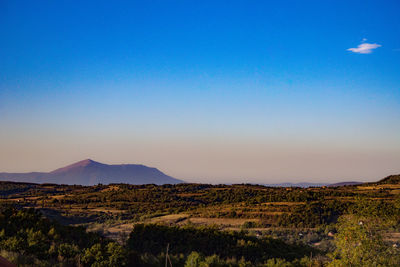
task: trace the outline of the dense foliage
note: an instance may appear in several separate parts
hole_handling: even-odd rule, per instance
[[[94,233],[87,233],[83,227],[78,227],[64,226],[45,218],[37,211],[33,209],[18,209],[10,207],[3,207],[0,213],[0,249],[6,252],[14,261],[20,265],[37,266],[47,266],[58,263],[65,265],[74,265],[91,266],[96,263],[100,266],[118,266],[126,261],[120,256],[123,252],[123,248],[116,243],[106,239]]]
[[[400,250],[395,246],[390,246],[384,239],[385,233],[392,227],[398,225],[400,217],[400,209],[394,205],[387,205],[379,201],[368,201],[364,199],[359,199],[351,213],[341,217],[338,226],[338,233],[335,239],[336,250],[331,255],[333,260],[328,266],[357,266],[361,267],[376,266],[400,266]]]
[[[43,217],[38,211],[31,209],[18,209],[10,207],[1,209],[0,218],[0,244],[1,254],[21,266],[49,266],[53,265],[70,266],[159,266],[165,257],[164,251],[169,243],[170,249],[169,260],[176,266],[183,266],[186,262],[190,261],[195,254],[207,261],[218,262],[219,266],[238,266],[260,264],[274,258],[283,258],[280,260],[291,264],[290,260],[303,258],[314,250],[308,247],[297,245],[289,245],[279,240],[269,239],[260,239],[248,235],[244,232],[223,232],[215,228],[171,227],[159,225],[137,225],[132,232],[126,246],[122,246],[95,233],[88,233],[81,227],[64,226]]]
[[[216,228],[195,228],[190,226],[184,227],[173,226],[173,227],[151,224],[140,224],[135,226],[128,241],[128,248],[141,253],[160,253],[165,250],[169,243],[171,253],[176,254],[188,254],[194,250],[208,256],[215,254],[222,258],[235,257],[239,259],[243,258],[248,261],[253,262],[262,262],[272,258],[284,258],[290,260],[303,257],[310,254],[314,251],[308,247],[299,245],[289,245],[280,240],[269,238],[258,238],[254,236],[249,236],[246,232],[225,231],[221,231]]]
[[[112,220],[139,222],[146,218],[162,215],[184,212],[198,217],[219,218],[237,218],[260,219],[258,226],[263,227],[275,226],[292,227],[314,227],[334,223],[340,215],[345,214],[357,196],[361,196],[389,200],[393,197],[389,189],[382,188],[378,190],[359,190],[355,187],[323,188],[280,188],[246,184],[236,185],[181,184],[175,185],[130,185],[126,184],[100,185],[88,187],[78,186],[43,184],[43,185],[1,182],[0,185],[1,201],[8,203],[18,202],[19,206],[41,208],[47,215],[65,223],[88,223],[92,222],[101,223]],[[121,211],[111,213],[106,210]],[[229,208],[223,210],[224,205]]]

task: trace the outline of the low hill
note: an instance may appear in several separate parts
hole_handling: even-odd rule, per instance
[[[5,181],[27,182],[34,183],[76,184],[83,185],[92,185],[100,183],[104,184],[117,183],[142,184],[173,184],[182,183],[183,181],[167,175],[158,170],[158,169],[136,164],[128,164],[110,165],[97,162],[90,159],[87,159],[55,170],[51,172],[9,173],[0,173],[0,180]]]
[[[396,174],[398,175],[391,175],[384,178],[377,182],[376,184],[400,184],[400,174]]]
[[[356,185],[363,184],[363,182],[351,181],[347,182],[341,182],[328,185],[330,187],[346,186]]]
[[[302,183],[287,183],[269,184],[263,184],[264,186],[273,187],[299,187],[303,188],[314,187],[320,187],[328,185],[325,183],[312,183],[304,182]]]

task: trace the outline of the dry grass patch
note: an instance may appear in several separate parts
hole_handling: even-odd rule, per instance
[[[190,223],[202,225],[211,225],[230,226],[234,226],[239,227],[245,223],[246,222],[259,222],[260,220],[261,219],[256,219],[236,218],[209,218],[197,217],[195,218],[189,218],[188,220]]]
[[[178,194],[177,195],[177,196],[182,197],[188,197],[197,196],[201,196],[205,194],[203,193],[180,193]]]
[[[243,212],[243,214],[249,214],[253,215],[255,214],[259,215],[263,214],[268,215],[276,215],[289,214],[292,212],[278,211],[251,211],[249,212]]]
[[[390,193],[395,195],[400,194],[400,189],[398,190],[394,190],[390,191]]]
[[[358,186],[357,188],[360,190],[373,190],[390,189],[400,189],[400,184],[381,184],[383,185],[369,186]]]
[[[280,206],[278,205],[283,206],[290,206],[299,205],[303,205],[306,203],[304,202],[267,202],[263,203],[260,204],[264,205],[271,205]]]
[[[124,212],[124,210],[111,209],[103,208],[94,208],[92,209],[93,208],[89,209],[86,211],[102,212],[108,213],[119,214]]]
[[[101,192],[103,192],[116,191],[120,190],[119,186],[110,186],[100,191]]]
[[[123,243],[132,231],[134,226],[134,223],[122,223],[118,224],[114,224],[110,225],[104,224],[96,224],[90,225],[87,229],[88,232],[101,232],[103,236],[112,239],[121,243]]]
[[[158,217],[151,218],[149,221],[151,223],[166,223],[168,224],[181,222],[187,219],[188,218],[188,214],[168,214],[170,215],[166,215]]]
[[[394,242],[400,242],[400,233],[398,232],[389,232],[391,233],[387,233],[384,235],[384,239],[387,241]]]

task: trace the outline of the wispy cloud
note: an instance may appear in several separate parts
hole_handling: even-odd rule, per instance
[[[362,41],[362,43],[355,48],[350,48],[346,50],[349,51],[356,53],[363,54],[369,54],[373,52],[373,50],[381,46],[380,44],[372,43],[368,43],[364,42],[368,39],[363,38]]]

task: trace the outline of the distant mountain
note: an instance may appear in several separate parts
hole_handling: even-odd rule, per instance
[[[304,188],[313,187],[319,187],[329,185],[326,183],[309,183],[305,182],[303,183],[288,183],[270,184],[263,184],[264,186],[275,187],[300,187]]]
[[[367,183],[359,182],[353,182],[355,181],[349,182],[344,182],[328,185],[331,187],[337,186],[356,185],[375,185],[394,184],[400,184],[400,174],[395,174],[397,175],[391,175],[384,178],[376,182],[365,182]]]
[[[341,182],[327,185],[330,187],[346,186],[355,185],[363,184],[363,182],[351,181],[347,182]]]
[[[92,185],[100,183],[104,184],[117,183],[142,184],[172,184],[183,183],[183,181],[169,176],[154,168],[148,167],[143,165],[131,164],[109,165],[97,162],[90,159],[87,159],[55,170],[51,172],[11,173],[0,173],[0,180],[5,181],[40,183],[72,184],[87,185]]]
[[[356,185],[363,184],[363,182],[351,181],[347,182],[341,182],[332,184],[326,183],[306,183],[308,182],[300,183],[289,183],[269,184],[264,184],[265,186],[278,187],[300,187],[304,188],[313,187],[320,187],[324,186],[333,187],[341,186]]]

